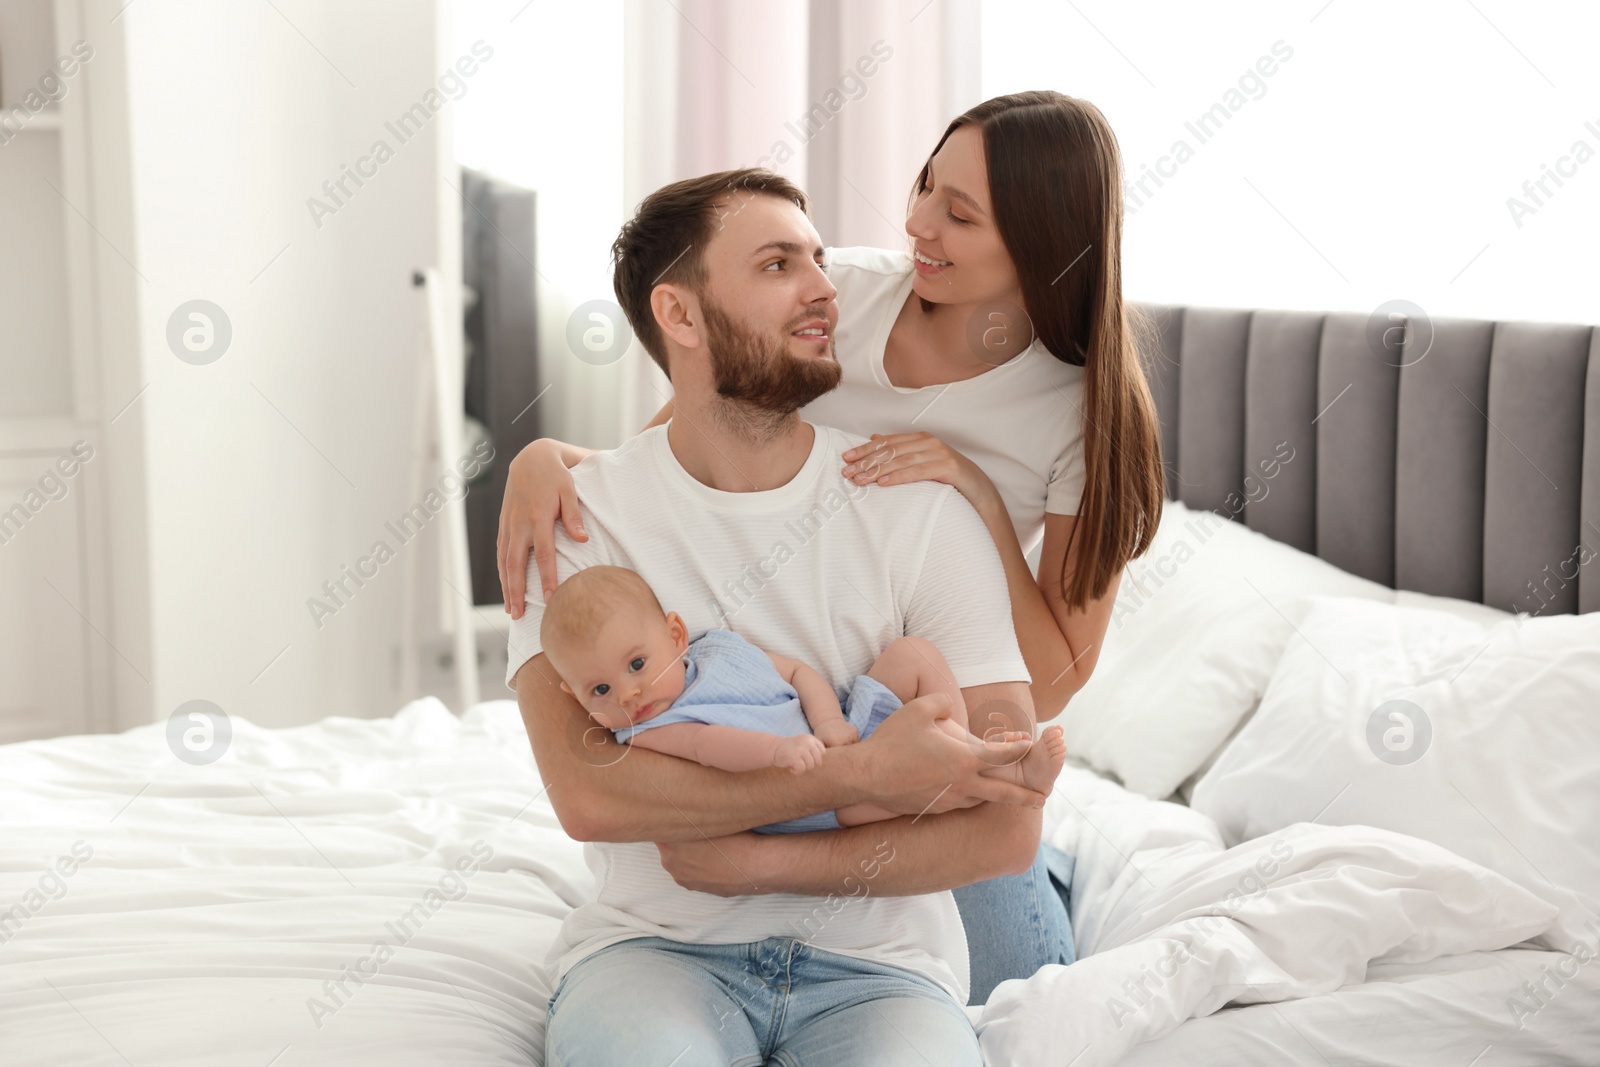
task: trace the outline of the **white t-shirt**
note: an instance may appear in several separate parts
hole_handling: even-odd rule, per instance
[[[957,490],[933,481],[886,487],[854,485],[840,476],[837,455],[862,439],[829,427],[815,426],[813,447],[800,471],[786,484],[770,491],[737,493],[714,490],[690,476],[673,456],[665,425],[644,431],[614,451],[594,453],[572,469],[589,541],[576,543],[557,527],[557,580],[597,563],[631,567],[650,584],[664,608],[682,615],[692,639],[713,628],[731,629],[762,649],[804,661],[838,687],[866,670],[893,638],[923,636],[944,654],[960,687],[1030,679],[1015,637],[1002,563],[982,520]],[[879,897],[861,876],[834,899],[789,893],[724,897],[682,889],[665,871],[654,843],[586,843],[585,857],[596,879],[597,897],[571,911],[549,953],[560,977],[583,956],[620,940],[651,935],[692,943],[743,943],[780,935],[799,938],[819,948],[911,970],[934,981],[964,1006],[970,989],[965,934],[951,892]],[[507,681],[538,651],[543,604],[532,584],[523,617],[511,624]],[[630,773],[625,757],[614,764],[618,774]]]
[[[1043,538],[1044,513],[1077,515],[1085,480],[1082,437],[1083,369],[1055,358],[1038,340],[1011,360],[972,378],[943,385],[909,388],[892,385],[883,367],[888,334],[912,290],[915,275],[909,255],[902,251],[855,247],[826,249],[825,260],[829,278],[836,288],[839,312],[835,350],[842,372],[840,385],[800,410],[801,417],[813,423],[838,427],[856,434],[930,432],[974,462],[993,481],[1004,502],[1025,555]]]

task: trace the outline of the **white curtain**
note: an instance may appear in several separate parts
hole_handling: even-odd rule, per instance
[[[826,244],[900,247],[906,242],[902,226],[911,182],[949,120],[980,100],[979,0],[779,0],[761,4],[714,0],[628,0],[624,20],[624,193],[628,214],[647,193],[668,182],[714,170],[756,165],[769,167],[802,185],[811,197],[813,218]],[[634,433],[670,395],[669,383],[641,348],[629,355],[620,437]]]

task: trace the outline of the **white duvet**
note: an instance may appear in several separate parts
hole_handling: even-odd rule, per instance
[[[1571,957],[1540,951],[1489,952],[1543,933],[1557,919],[1557,908],[1507,879],[1427,842],[1367,826],[1324,827],[1304,822],[1226,850],[1214,821],[1185,807],[1139,798],[1087,771],[1068,767],[1046,812],[1050,840],[1077,857],[1071,910],[1081,960],[1071,967],[1048,966],[1026,981],[1004,982],[974,1014],[989,1067],[1174,1063],[1567,1064],[1600,1064],[1599,977]],[[1564,961],[1576,971],[1571,981],[1550,982],[1534,1014],[1510,1010],[1511,996],[1535,1003],[1520,983],[1537,982]],[[1227,1004],[1259,1006],[1225,1013],[1211,1016]]]
[[[192,768],[168,753],[161,728],[0,747],[0,904],[20,899],[55,859],[80,841],[94,852],[0,949],[0,1063],[154,1067],[451,1064],[522,1065],[541,1062],[546,982],[539,964],[563,914],[592,887],[578,846],[563,834],[543,797],[521,721],[511,703],[482,705],[460,721],[432,700],[416,702],[388,720],[333,719],[298,729],[266,731],[235,719],[231,751],[213,766]],[[480,860],[472,875],[440,885],[461,857]]]
[[[264,731],[236,719],[230,753],[208,768],[179,763],[166,749],[161,728],[0,747],[0,1062],[10,1065],[303,1065],[540,1064],[548,983],[540,964],[563,913],[592,888],[579,846],[561,833],[539,783],[514,703],[489,702],[458,719],[427,699],[386,720],[332,719],[296,730]],[[990,1064],[1465,1064],[1600,1063],[1594,969],[1583,967],[1557,987],[1545,976],[1566,956],[1522,949],[1499,951],[1548,927],[1554,909],[1525,890],[1432,846],[1381,831],[1299,825],[1225,852],[1210,820],[1179,806],[1145,801],[1085,771],[1067,770],[1046,813],[1052,839],[1077,855],[1073,914],[1082,962],[1003,985],[975,1016]],[[1522,982],[1543,983],[1537,1012],[1514,1019],[1506,1006]]]

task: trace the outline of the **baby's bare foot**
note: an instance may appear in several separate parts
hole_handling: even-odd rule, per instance
[[[1018,765],[1022,785],[1039,792],[1048,794],[1064,764],[1066,753],[1066,746],[1062,730],[1058,724],[1046,728]]]

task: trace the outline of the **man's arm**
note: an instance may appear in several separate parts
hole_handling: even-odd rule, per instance
[[[694,842],[661,845],[662,863],[675,880],[686,888],[724,895],[777,892],[811,895],[860,895],[852,887],[866,881],[872,894],[894,896],[936,892],[1027,870],[1034,861],[1041,837],[1042,811],[1034,806],[986,803],[942,814],[910,815],[838,830],[776,835],[742,835],[714,843]],[[1028,684],[1011,682],[976,686],[961,690],[973,714],[970,723],[976,735],[983,729],[979,716],[1032,714]]]
[[[988,803],[940,815],[908,816],[830,832],[784,835],[775,843],[790,846],[789,855],[773,850],[779,867],[767,872],[759,863],[753,876],[765,889],[814,895],[842,892],[842,879],[851,873],[864,880],[860,860],[878,854],[886,843],[895,860],[883,863],[870,880],[870,892],[882,895],[911,895],[952,889],[991,878],[1025,872],[1033,864],[1042,835],[1042,809],[1026,805]],[[1033,716],[1029,686],[1021,681],[985,684],[962,689],[972,734],[976,737],[999,730],[1022,730],[1032,734]]]
[[[608,730],[594,723],[576,700],[559,688],[556,674],[541,652],[522,665],[514,679],[523,720],[555,813],[569,835],[581,841],[700,841],[867,800],[898,811],[944,811],[989,799],[1027,804],[1039,794],[981,773],[998,758],[1021,758],[1028,741],[972,747],[950,738],[935,724],[937,700],[926,698],[900,709],[866,742],[826,750],[818,767],[800,776],[780,768],[734,773],[618,743]]]
[[[988,805],[949,814],[885,820],[843,830],[793,835],[743,835],[709,848],[686,844],[661,848],[663,865],[682,886],[714,893],[748,893],[751,881],[763,892],[838,893],[839,879],[884,841],[897,857],[872,880],[874,893],[911,894],[958,886],[1027,869],[1038,852],[1042,816],[1036,807]],[[960,682],[970,733],[980,738],[997,730],[1025,730],[1031,739],[1035,720],[1028,673],[1014,633],[1004,568],[981,517],[966,499],[952,489],[927,529],[927,540],[905,616],[905,633],[928,639],[943,654]],[[904,709],[888,717],[862,745],[829,750],[829,754],[887,741]]]

